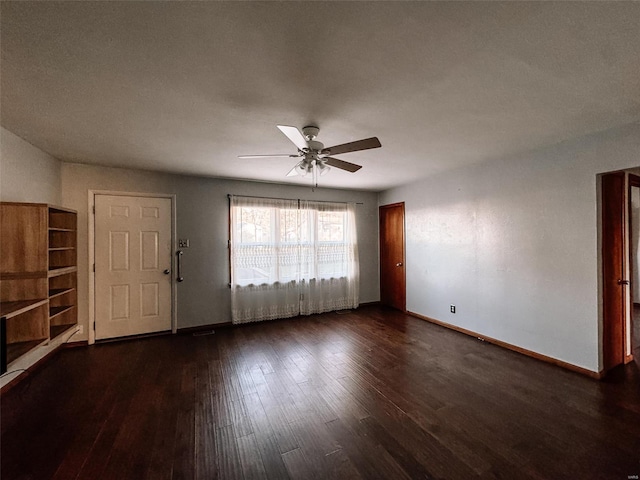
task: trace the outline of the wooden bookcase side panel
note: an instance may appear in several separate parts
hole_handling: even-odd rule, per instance
[[[2,203],[0,207],[0,236],[2,240],[2,255],[0,255],[0,273],[18,273],[41,272],[47,270],[48,259],[46,246],[48,241],[47,234],[47,207],[39,204],[30,205],[10,204]]]
[[[2,302],[43,299],[49,297],[47,286],[47,278],[43,276],[39,278],[21,278],[5,279],[0,276],[0,298]]]
[[[49,308],[47,302],[45,304],[14,317],[6,319],[7,325],[6,329],[7,337],[7,344],[35,341],[47,339],[49,335]]]

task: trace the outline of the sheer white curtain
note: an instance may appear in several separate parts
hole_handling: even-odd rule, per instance
[[[359,300],[359,273],[354,204],[259,198],[231,196],[231,298],[233,323],[243,323],[357,307]]]
[[[355,214],[355,203],[338,203],[301,201],[301,210],[309,216],[310,236],[315,247],[311,253],[302,257],[303,264],[308,263],[303,270],[300,284],[301,296],[300,314],[310,314],[357,307],[359,299],[359,271]]]

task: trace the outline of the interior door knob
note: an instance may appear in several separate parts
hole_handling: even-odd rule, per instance
[[[630,281],[628,280],[617,279],[619,280],[617,281],[618,285],[629,285],[630,283]]]
[[[403,265],[402,262],[400,262],[396,264],[397,267],[401,267]]]
[[[163,273],[166,275],[169,275],[171,273],[170,270],[171,269],[165,269]]]

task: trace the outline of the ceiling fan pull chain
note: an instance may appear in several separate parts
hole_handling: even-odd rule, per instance
[[[312,165],[313,173],[313,179],[314,189],[313,187],[312,191],[315,191],[315,187],[316,189],[318,185],[317,178],[317,160],[314,160],[311,165]]]

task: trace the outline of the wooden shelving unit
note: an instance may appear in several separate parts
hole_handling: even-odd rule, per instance
[[[11,363],[41,345],[48,342],[77,324],[77,213],[72,210],[45,204],[17,203],[2,202],[0,208],[0,312],[5,328],[1,355],[2,365],[11,368]]]
[[[77,241],[77,214],[73,211],[49,206],[48,238],[48,250],[49,262],[48,266],[49,324],[49,338],[54,338],[73,326],[77,324],[77,255],[76,251]]]

